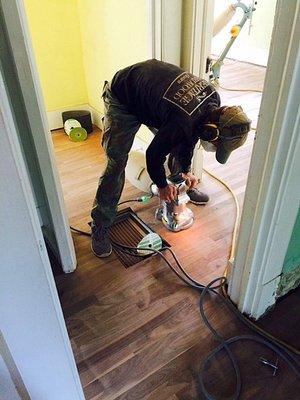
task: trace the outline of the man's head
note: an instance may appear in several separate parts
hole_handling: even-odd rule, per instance
[[[200,134],[201,143],[206,151],[216,151],[216,158],[219,163],[225,164],[231,153],[231,152],[244,144],[247,138],[247,134],[250,129],[250,125],[251,121],[240,106],[230,106],[226,107],[221,107],[216,109],[212,112],[208,123],[203,125]]]

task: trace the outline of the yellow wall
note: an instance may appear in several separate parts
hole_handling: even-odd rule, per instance
[[[149,5],[148,0],[30,0],[24,0],[27,15],[47,111],[51,111],[66,107],[70,107],[88,103],[98,111],[102,111],[102,103],[100,95],[104,80],[110,80],[116,71],[131,64],[150,58],[149,21]]]
[[[83,62],[82,46],[77,5],[77,0],[24,0],[25,7],[39,73],[47,111],[51,111],[66,107],[70,107],[87,103],[87,95]]]
[[[134,63],[150,58],[149,23],[149,10],[148,0],[78,0],[78,5],[82,36],[82,43],[89,104],[99,111],[102,111],[102,102],[100,96],[104,80],[110,80],[116,71]]]

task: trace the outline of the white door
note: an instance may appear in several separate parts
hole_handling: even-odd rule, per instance
[[[0,356],[1,398],[32,400],[83,400],[84,397],[67,332],[39,221],[36,207],[18,137],[16,126],[7,91],[4,84],[2,71],[0,71],[0,129],[1,135],[0,158],[0,187],[1,197],[0,218],[1,224],[0,257]],[[18,393],[10,397],[2,397],[4,388],[13,385]]]
[[[53,146],[51,139],[37,71],[28,31],[23,2],[18,0],[3,0],[0,5],[1,31],[1,68],[11,105],[22,149],[34,194],[35,202],[44,235],[60,260],[64,271],[71,272],[76,268],[76,258],[65,209],[62,192],[54,159]]]
[[[214,0],[193,0],[192,5],[191,25],[190,50],[189,70],[195,75],[208,80],[208,76],[206,72],[206,59],[210,56],[211,44],[213,29],[213,18]],[[202,179],[203,165],[203,151],[200,146],[196,146],[192,163],[192,172],[200,179]]]

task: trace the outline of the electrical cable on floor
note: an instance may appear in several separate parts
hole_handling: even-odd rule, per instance
[[[232,303],[228,297],[225,297],[216,290],[222,288],[228,283],[226,277],[220,277],[213,280],[206,286],[194,280],[184,269],[177,258],[174,252],[169,247],[165,247],[160,250],[148,249],[154,253],[159,254],[170,268],[176,275],[180,279],[188,286],[196,290],[201,292],[199,303],[200,313],[204,323],[211,332],[216,340],[221,344],[216,348],[207,356],[202,364],[201,370],[199,374],[199,382],[201,389],[207,400],[218,400],[206,390],[204,382],[204,373],[210,360],[222,351],[226,351],[235,372],[236,380],[236,386],[234,395],[229,400],[239,400],[242,386],[241,373],[237,362],[229,346],[229,345],[238,341],[253,341],[264,345],[275,352],[275,354],[286,362],[297,376],[300,379],[300,365],[294,356],[282,345],[269,338],[265,339],[252,335],[239,335],[226,340],[215,330],[206,315],[204,307],[204,302],[207,292],[212,293],[222,300],[238,319],[261,336],[266,337],[263,331],[257,331],[255,324],[248,324],[247,320]],[[162,252],[167,250],[171,253],[176,264],[185,277],[181,276],[179,272],[174,267]],[[137,248],[122,245],[118,243],[113,244],[132,256],[133,251],[137,252]],[[215,283],[220,282],[219,285]],[[134,255],[140,255],[138,253]]]
[[[226,351],[235,372],[236,380],[236,387],[234,395],[229,400],[239,400],[242,384],[241,375],[238,364],[229,346],[231,344],[241,340],[254,341],[264,345],[275,352],[277,356],[285,361],[300,379],[300,366],[298,362],[295,358],[283,345],[268,338],[268,340],[252,335],[239,335],[226,340],[216,331],[210,323],[205,313],[204,306],[205,295],[209,292],[214,294],[225,303],[238,319],[261,336],[265,337],[264,332],[256,329],[255,324],[248,324],[247,320],[231,302],[228,298],[220,294],[217,290],[225,286],[228,283],[226,277],[220,277],[213,280],[206,286],[194,280],[184,269],[181,265],[174,252],[170,248],[166,247],[159,250],[151,249],[150,251],[159,255],[176,275],[181,280],[188,286],[196,290],[201,292],[199,303],[200,313],[204,323],[211,332],[220,345],[211,352],[204,360],[199,376],[199,382],[201,389],[207,400],[218,400],[206,390],[204,382],[204,373],[208,364],[212,358],[222,351]],[[114,246],[131,255],[133,251],[136,256],[145,257],[138,253],[139,248],[126,246],[119,243],[113,242]],[[178,272],[162,252],[167,250],[171,253],[179,270],[183,273],[184,277]],[[86,231],[85,234],[90,235]],[[215,283],[220,282],[219,285]]]
[[[126,200],[119,203],[118,205],[121,205],[132,202],[138,202],[140,201],[136,199],[132,199],[130,200]]]
[[[220,182],[225,188],[229,190],[234,200],[236,208],[236,215],[234,227],[232,235],[232,243],[230,253],[228,258],[230,263],[233,264],[233,258],[235,253],[235,249],[240,216],[240,209],[237,197],[228,184],[220,178],[215,175],[210,171],[203,168],[203,171],[214,179]],[[298,349],[286,342],[276,337],[258,326],[248,318],[244,315],[241,314],[244,321],[246,325],[250,328],[255,330],[269,339],[278,343],[297,355],[300,355],[300,349]],[[138,198],[127,200],[118,204],[119,205],[130,202],[145,202],[149,200],[154,196],[151,195],[145,195]],[[79,234],[90,237],[92,235],[89,233],[70,226],[71,230]],[[145,256],[137,253],[137,248],[133,248],[129,253],[127,248],[127,254],[137,256],[142,258]],[[164,248],[170,251],[177,264],[183,273],[185,274],[183,268],[179,266],[180,264],[174,252],[168,248]],[[225,297],[231,302],[228,296],[226,289],[226,285],[222,285],[221,288],[224,297]],[[125,246],[117,243],[113,243],[115,247],[122,251],[123,250],[126,254]],[[188,275],[188,279],[197,284],[200,284],[195,281]],[[224,272],[225,278],[227,278],[227,266]],[[231,303],[233,308],[235,308],[235,304]],[[183,281],[187,284],[189,283]]]
[[[235,253],[236,241],[240,218],[240,210],[239,203],[237,197],[228,184],[223,180],[215,175],[210,171],[204,168],[203,167],[203,171],[214,179],[221,183],[231,194],[234,200],[236,209],[236,215],[234,227],[232,235],[232,241],[231,248],[229,256],[229,262],[233,263],[233,258]]]
[[[147,203],[153,196],[153,194],[146,194],[148,195],[143,195],[136,198],[122,201],[118,203],[118,206],[128,203],[134,202]],[[70,229],[75,232],[84,236],[86,236],[90,237],[91,235],[91,233],[80,230],[72,226],[70,226]]]
[[[232,196],[234,200],[236,208],[236,217],[233,231],[232,236],[232,244],[228,260],[233,265],[236,244],[237,234],[239,225],[240,215],[240,209],[237,197],[228,184],[220,178],[215,175],[210,171],[209,171],[204,168],[203,167],[203,171],[210,176],[221,183],[224,187],[228,189]],[[245,322],[249,328],[255,329],[258,331],[270,340],[275,341],[291,351],[296,355],[300,355],[300,349],[298,349],[286,342],[276,337],[257,325],[253,322],[247,316],[243,315]],[[231,302],[228,296],[225,286],[222,286],[222,292],[225,297]],[[227,266],[224,272],[225,277],[227,278]],[[232,304],[233,308],[236,305]]]
[[[199,376],[199,382],[201,390],[207,400],[218,400],[208,392],[204,383],[204,373],[208,365],[212,358],[222,351],[226,351],[235,373],[236,379],[235,391],[233,395],[229,400],[239,400],[242,387],[241,375],[238,364],[230,348],[230,345],[239,341],[253,341],[261,344],[274,351],[276,355],[284,360],[300,379],[300,365],[292,353],[300,354],[299,350],[274,337],[260,328],[241,313],[231,301],[227,295],[225,287],[227,284],[227,280],[226,276],[217,278],[212,281],[206,286],[195,280],[185,271],[173,250],[167,247],[158,250],[147,248],[147,253],[151,252],[159,255],[176,275],[181,280],[188,286],[196,290],[201,292],[199,303],[199,309],[203,321],[214,337],[220,344],[204,360]],[[225,340],[212,325],[206,315],[204,307],[204,302],[207,292],[209,292],[221,299],[237,318],[253,331],[264,338],[251,335],[239,335]],[[227,183],[213,174],[213,173],[204,169],[206,173],[218,181],[228,189],[232,195],[234,199],[236,207],[236,217],[232,237],[232,244],[229,257],[230,262],[233,262],[233,258],[235,251],[235,246],[240,215],[240,210],[237,197]],[[139,253],[140,249],[136,247],[130,247],[116,242],[112,242],[113,246],[128,254],[138,256],[143,258],[145,256]],[[173,266],[162,251],[167,251],[171,254],[176,265],[180,272]],[[73,231],[88,236],[92,236],[87,232],[81,231],[75,228],[70,227]],[[132,201],[140,201],[136,199],[120,202],[119,205]],[[222,294],[218,293],[218,289],[222,289]]]
[[[214,328],[210,323],[204,311],[204,299],[208,291],[210,291],[210,286],[215,283],[218,279],[216,279],[206,286],[206,287],[202,292],[200,296],[199,307],[201,316],[205,324],[212,333],[215,339],[219,341],[220,345],[216,348],[207,356],[202,364],[202,368],[199,375],[199,381],[202,392],[208,400],[216,400],[216,398],[207,391],[204,382],[204,374],[208,367],[209,362],[219,353],[224,350],[226,351],[228,355],[235,372],[236,378],[236,385],[234,395],[229,399],[234,400],[240,399],[242,384],[241,376],[237,362],[230,348],[230,345],[239,341],[253,341],[263,345],[274,351],[275,354],[286,362],[296,375],[300,379],[300,366],[297,360],[284,348],[276,343],[274,344],[271,340],[267,340],[253,335],[238,335],[226,340]],[[232,303],[218,293],[217,296],[219,296],[234,313],[237,318],[244,322],[244,320],[236,308],[232,308]]]
[[[154,195],[152,194],[146,194],[148,195],[143,195],[138,197],[134,199],[125,200],[119,203],[118,202],[118,206],[122,205],[126,203],[135,202],[147,203]]]

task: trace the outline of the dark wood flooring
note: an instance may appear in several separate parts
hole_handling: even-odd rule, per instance
[[[156,257],[129,268],[125,269],[114,254],[108,259],[98,259],[91,254],[89,238],[74,235],[78,264],[77,270],[72,274],[55,276],[69,334],[85,395],[87,400],[185,400],[204,399],[199,393],[197,378],[200,366],[206,356],[217,344],[200,318],[198,308],[199,294],[185,286],[171,273],[162,260]],[[167,231],[159,222],[153,221],[156,199],[145,205],[133,205],[139,216],[168,241],[189,273],[205,284],[223,273],[229,251],[235,212],[231,196],[221,185],[205,175],[200,187],[210,194],[211,200],[205,207],[191,206],[196,215],[195,225],[187,231],[175,234]],[[63,187],[70,223],[81,229],[86,229],[90,210],[98,179],[105,162],[104,154],[99,146],[99,131],[95,130],[84,143],[71,143],[61,130],[53,133],[53,138],[59,171]],[[273,378],[271,368],[258,362],[260,355],[273,362],[274,355],[259,345],[247,342],[234,344],[234,352],[238,357],[242,369],[243,385],[242,400],[290,400],[299,398],[300,387],[293,374],[284,363],[280,361],[278,374]],[[254,134],[251,133],[245,146],[234,153],[226,166],[218,165],[210,154],[205,156],[205,165],[227,181],[237,194],[242,206]],[[232,372],[227,359],[219,355],[206,372],[207,386],[218,399],[226,399],[232,391],[233,383]],[[207,312],[215,327],[226,337],[249,332],[226,309],[220,302],[209,296],[207,302]],[[237,77],[249,76],[247,84],[262,86],[264,68],[229,62],[224,65],[223,72],[227,86],[242,86]],[[260,93],[228,92],[220,91],[225,104],[231,102],[244,105],[246,111],[253,114],[254,125],[259,108]],[[266,320],[265,327],[281,334],[299,326],[299,313],[289,312],[295,308],[287,307],[280,315]],[[127,183],[121,199],[129,199],[140,193]]]

